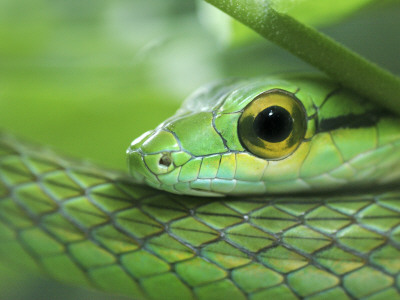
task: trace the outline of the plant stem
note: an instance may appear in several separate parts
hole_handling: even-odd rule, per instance
[[[254,30],[264,37],[280,46],[324,72],[344,86],[360,94],[400,115],[400,78],[374,64],[325,35],[314,29],[299,22],[287,15],[276,11],[269,5],[267,0],[205,0],[233,17]]]

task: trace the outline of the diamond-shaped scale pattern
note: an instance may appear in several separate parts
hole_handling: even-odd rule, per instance
[[[249,299],[253,300],[276,299],[400,299],[400,188],[368,195],[356,194],[331,197],[225,198],[209,200],[204,198],[183,197],[158,191],[133,183],[123,175],[107,172],[88,165],[80,166],[45,150],[33,150],[18,141],[0,136],[0,259],[7,260],[8,265],[31,270],[42,269],[57,280],[94,287],[109,292],[124,294],[137,299]]]

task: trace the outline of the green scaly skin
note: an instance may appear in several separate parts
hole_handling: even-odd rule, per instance
[[[335,83],[321,77],[301,75],[245,80],[232,80],[210,85],[200,90],[187,99],[175,115],[158,126],[154,131],[150,131],[133,141],[127,152],[131,175],[139,180],[143,180],[149,185],[172,193],[205,196],[296,193],[344,190],[380,185],[400,181],[400,119],[391,115],[362,98],[341,88]],[[304,107],[307,126],[304,138],[296,150],[290,156],[277,160],[269,160],[255,156],[243,147],[238,131],[238,121],[244,109],[255,97],[263,92],[279,89],[295,95],[301,102]],[[167,167],[159,162],[162,157],[168,157],[172,163]]]
[[[336,192],[300,193],[251,196],[211,198],[172,194],[143,185],[136,181],[152,181],[155,173],[135,174],[136,179],[65,158],[50,151],[24,143],[6,135],[0,135],[0,258],[10,266],[45,272],[58,280],[126,295],[136,299],[321,299],[400,299],[400,187],[396,184],[397,176],[379,183],[369,166],[364,177],[371,178],[369,188],[362,187],[362,181],[356,181],[358,187],[350,191],[351,183],[345,181]],[[398,143],[398,119],[382,116],[371,127],[348,128],[358,140],[360,131],[374,129],[380,133],[375,141],[377,156],[366,156],[365,164],[374,157],[374,163],[386,161],[378,150],[392,144],[392,158],[387,151],[385,156],[393,163],[397,152],[393,150]],[[386,167],[379,174],[395,174],[399,167],[392,163],[392,171]],[[199,93],[197,110],[210,102]],[[146,153],[142,137],[139,148],[145,162]],[[309,142],[319,141],[315,133]],[[314,142],[322,148],[330,146],[319,142]],[[221,94],[216,93],[215,100],[220,99]],[[366,148],[360,147],[360,153],[364,153]],[[328,183],[323,190],[331,190]]]

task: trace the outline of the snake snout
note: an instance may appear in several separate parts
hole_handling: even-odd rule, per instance
[[[176,168],[175,160],[173,157],[180,149],[177,139],[171,132],[163,130],[156,130],[147,132],[133,141],[127,151],[129,170],[131,174],[134,178],[141,178],[147,181],[150,181],[154,183],[159,183],[160,175],[169,173]]]

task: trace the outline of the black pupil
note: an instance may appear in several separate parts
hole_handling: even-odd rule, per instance
[[[258,137],[268,142],[275,143],[283,141],[289,136],[293,129],[293,120],[289,112],[283,108],[279,106],[272,106],[265,109],[257,115],[254,121],[253,126],[255,132]]]

